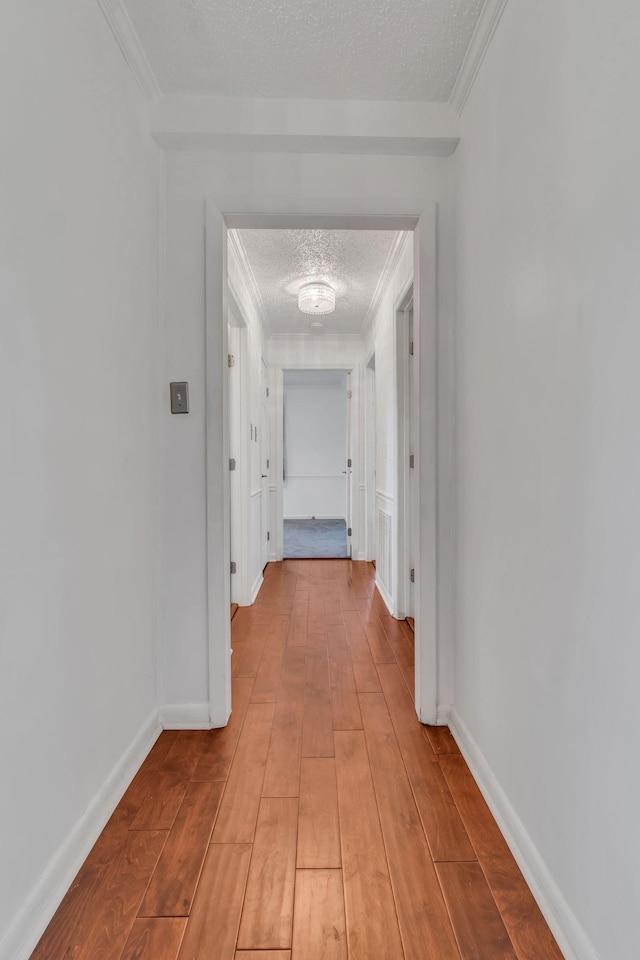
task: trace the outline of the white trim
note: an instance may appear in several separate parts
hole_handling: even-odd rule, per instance
[[[438,632],[438,599],[446,585],[446,576],[440,576],[442,567],[440,545],[447,534],[439,515],[439,488],[440,466],[438,458],[440,440],[439,417],[444,416],[444,408],[438,404],[438,355],[437,240],[437,206],[433,205],[423,210],[414,232],[413,311],[414,368],[412,405],[416,415],[414,427],[415,500],[414,517],[417,533],[414,561],[415,580],[414,591],[415,641],[415,706],[421,723],[431,724],[436,722],[438,697],[438,646],[445,642]],[[450,475],[444,482],[454,482]]]
[[[227,280],[225,229],[242,227],[414,230],[414,317],[420,318],[414,336],[419,388],[416,392],[420,415],[416,455],[422,486],[417,507],[421,540],[416,564],[416,712],[423,723],[436,723],[438,645],[452,640],[438,636],[437,611],[439,593],[449,585],[451,571],[441,568],[438,543],[452,533],[444,523],[438,524],[437,469],[439,422],[444,415],[437,405],[437,205],[418,196],[399,201],[326,197],[310,201],[296,192],[276,198],[264,193],[248,211],[245,198],[218,195],[206,198],[205,262],[206,450],[208,669],[211,720],[214,726],[225,726],[231,710],[231,681],[229,603],[229,566],[228,493],[227,326],[226,322]],[[278,415],[282,394],[282,366],[274,365],[271,382],[274,393],[275,470],[282,464],[282,430]],[[276,555],[281,558],[282,507],[277,494],[271,529],[276,536]],[[286,368],[313,368],[313,363],[286,364]],[[359,555],[361,547],[358,537],[353,537],[353,554]],[[354,362],[343,365],[331,364],[331,369],[354,369]],[[354,410],[357,406],[358,383],[354,389]],[[303,213],[301,206],[308,203],[311,209]]]
[[[397,234],[390,249],[384,266],[361,327],[360,338],[366,339],[377,312],[395,272],[411,232],[412,231],[404,231]]]
[[[454,110],[460,115],[463,110],[502,15],[508,0],[485,0],[484,5],[461,67],[458,73],[449,101]]]
[[[71,885],[73,880],[134,776],[161,732],[158,711],[154,709],[150,714],[89,804],[85,812],[77,821],[45,868],[41,876],[0,943],[0,960],[28,960],[44,931]]]
[[[391,616],[394,616],[393,611],[393,602],[391,597],[381,579],[376,575],[375,585],[387,608]]]
[[[436,725],[445,726],[449,725],[453,708],[451,704],[437,704]]]
[[[161,148],[176,151],[204,150],[219,151],[272,153],[304,153],[342,155],[422,156],[447,158],[453,155],[459,143],[460,137],[427,137],[365,136],[339,135],[262,134],[196,131],[186,132],[154,129],[151,134]]]
[[[227,229],[227,242],[235,255],[248,292],[259,317],[265,338],[270,335],[270,325],[263,299],[241,237],[237,229]]]
[[[159,713],[163,729],[172,730],[211,729],[212,725],[210,721],[208,703],[165,704],[160,708]]]
[[[595,949],[582,926],[568,904],[541,855],[499,783],[488,762],[465,723],[454,708],[450,722],[451,731],[526,881],[566,960],[598,960]]]
[[[98,0],[99,5],[128,65],[136,80],[146,100],[150,103],[160,99],[161,91],[155,74],[149,63],[142,45],[125,7],[119,0]]]
[[[263,576],[263,572],[261,571],[255,581],[252,587],[251,594],[251,606],[255,601],[257,596],[263,584],[264,580]]]

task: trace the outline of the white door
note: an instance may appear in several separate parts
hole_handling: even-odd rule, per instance
[[[266,365],[263,360],[262,370],[261,431],[260,429],[261,443],[260,459],[261,467],[261,562],[263,571],[269,561],[270,549],[270,540],[269,519],[270,513],[269,492],[270,462],[271,457],[270,448],[269,393],[267,371]]]
[[[352,431],[351,418],[352,406],[351,371],[346,376],[346,447],[345,466],[346,488],[346,509],[347,541],[347,552],[349,557],[352,558],[353,499],[352,482],[353,472],[352,447]]]
[[[241,397],[240,354],[240,329],[230,324],[228,328],[229,376],[229,448],[230,460],[229,495],[231,570],[241,568],[242,552],[242,500],[240,482],[241,445],[240,441],[241,433],[240,417]],[[231,572],[230,577],[230,595],[232,603],[239,603],[241,594],[238,574]]]
[[[406,616],[415,619],[415,596],[416,526],[416,514],[415,510],[416,498],[416,471],[415,466],[409,469],[409,486],[406,506],[405,531],[408,549],[408,573],[409,579],[406,609]],[[414,397],[414,370],[413,347],[408,352],[408,390],[407,423],[408,446],[412,464],[415,462],[415,443],[414,430],[415,422]],[[407,311],[408,343],[412,346],[414,342],[413,319],[413,308],[411,305]]]

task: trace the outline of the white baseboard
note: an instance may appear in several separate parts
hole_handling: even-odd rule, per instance
[[[163,729],[176,730],[205,729],[211,729],[210,711],[208,702],[203,703],[169,704],[160,707],[159,714]]]
[[[376,575],[375,585],[383,600],[391,616],[394,616],[393,607],[393,601],[386,588],[378,576]]]
[[[129,784],[161,732],[158,712],[154,709],[121,758],[115,765],[102,786],[49,862],[37,883],[0,943],[0,960],[28,960],[43,933],[68,890],[74,878]]]
[[[534,843],[500,785],[486,759],[464,722],[454,708],[449,724],[454,737],[532,892],[566,960],[598,960],[595,950],[585,931],[568,904]]]
[[[263,576],[263,572],[261,571],[253,585],[251,592],[251,599],[250,604],[254,603],[259,592],[262,586],[264,581]]]
[[[452,711],[452,704],[438,704],[436,711],[436,725],[442,725],[444,726],[449,725]]]

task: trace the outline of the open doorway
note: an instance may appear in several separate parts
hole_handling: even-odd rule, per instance
[[[206,327],[207,365],[207,544],[209,600],[209,694],[212,723],[225,723],[230,706],[229,622],[219,612],[229,599],[228,452],[228,424],[225,415],[228,401],[227,324],[219,325],[233,281],[228,269],[225,240],[228,232],[287,233],[305,255],[307,249],[292,235],[308,229],[313,235],[327,230],[363,233],[381,231],[414,232],[405,263],[414,280],[415,410],[415,529],[416,709],[422,722],[434,722],[437,715],[437,591],[447,578],[439,576],[438,545],[447,534],[438,535],[438,472],[436,460],[438,434],[436,308],[436,208],[397,217],[354,216],[350,211],[317,216],[280,215],[263,210],[240,214],[225,213],[210,200],[207,209],[207,266]],[[272,416],[283,390],[284,369],[351,369],[357,415],[353,417],[356,473],[353,487],[345,480],[344,492],[356,493],[357,508],[351,517],[358,532],[356,559],[364,559],[365,491],[363,444],[363,398],[366,375],[364,349],[371,340],[367,332],[367,317],[376,315],[366,310],[359,336],[347,336],[341,327],[339,345],[329,324],[323,332],[326,345],[320,353],[309,350],[294,297],[293,282],[278,285],[291,298],[289,342],[272,339],[266,354],[274,397],[272,401],[271,478],[276,489],[271,520],[277,536],[283,511],[278,492],[282,475],[282,423]],[[380,418],[376,449],[378,500],[395,496],[394,416],[392,401]],[[391,331],[375,341],[375,382],[377,394],[394,382],[396,365],[394,337]],[[397,309],[398,286],[388,286],[393,269],[382,270],[380,288],[386,290],[385,309]],[[386,512],[389,517],[384,544],[392,543],[399,514],[377,508],[377,521]],[[395,590],[392,557],[387,545],[383,551],[376,548],[378,564],[383,556],[391,588]],[[253,258],[254,263],[267,263],[279,238],[269,236],[265,258]],[[282,556],[282,544],[276,544],[275,559]],[[330,363],[321,361],[331,348]],[[345,520],[350,508],[347,497]]]
[[[283,559],[347,558],[350,554],[350,486],[351,460],[349,448],[348,402],[349,374],[346,370],[283,370]]]

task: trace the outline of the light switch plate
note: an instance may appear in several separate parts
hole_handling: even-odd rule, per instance
[[[189,412],[188,386],[188,382],[170,382],[171,414],[185,414]]]

